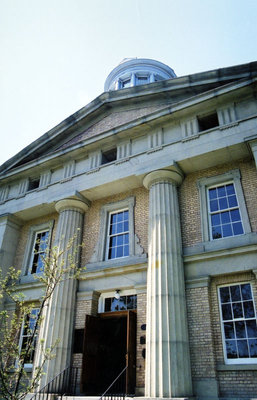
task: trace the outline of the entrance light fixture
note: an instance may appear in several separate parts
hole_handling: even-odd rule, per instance
[[[115,299],[119,300],[120,298],[120,290],[116,290],[115,296],[114,294]]]

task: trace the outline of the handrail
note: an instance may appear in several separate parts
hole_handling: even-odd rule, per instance
[[[43,395],[43,400],[48,400],[48,397],[52,395],[57,395],[62,396],[67,393],[72,395],[76,394],[76,388],[77,384],[78,372],[80,368],[76,367],[68,366],[58,374],[50,381],[32,396],[29,400],[37,400],[41,398],[41,395]]]
[[[99,399],[100,400],[104,399],[103,398],[107,393],[114,385],[122,375],[128,367],[127,364],[114,380],[105,391],[101,396]],[[123,393],[121,397],[125,398],[126,393]],[[118,397],[116,396],[115,396],[116,398]]]

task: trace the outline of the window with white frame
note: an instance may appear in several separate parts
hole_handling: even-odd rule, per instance
[[[129,209],[124,209],[126,210],[121,210],[114,212],[109,213],[108,234],[107,257],[107,259],[113,259],[118,258],[125,257],[129,256]]]
[[[228,364],[257,363],[257,327],[256,314],[251,285],[250,283],[241,283],[218,288],[219,293],[220,313],[221,317],[223,345],[225,361]]]
[[[229,182],[224,184],[212,187],[207,188],[208,204],[210,235],[211,239],[217,239],[225,237],[240,235],[244,233],[242,221],[238,202],[234,182]]]
[[[203,241],[214,241],[217,239],[224,239],[230,237],[234,237],[251,232],[250,224],[241,183],[241,177],[239,169],[235,169],[220,175],[198,179],[198,184],[200,199],[201,224]]]
[[[22,326],[20,338],[20,357],[24,358],[25,367],[27,367],[32,366],[36,347],[38,333],[35,327],[39,311],[39,309],[37,308],[33,308],[30,314],[25,316],[24,319]]]
[[[54,221],[52,220],[45,223],[39,225],[31,226],[29,233],[27,244],[25,251],[23,263],[23,275],[29,275],[39,273],[43,271],[44,265],[44,259],[50,246],[51,240],[51,235],[53,227]]]
[[[44,261],[48,247],[49,243],[49,230],[44,230],[42,231],[36,232],[35,235],[32,254],[31,253],[30,272],[31,274],[43,272],[44,266]]]

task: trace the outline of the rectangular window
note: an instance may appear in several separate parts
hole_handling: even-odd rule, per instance
[[[114,161],[117,160],[117,148],[114,148],[107,151],[103,152],[102,151],[102,156],[101,165],[103,165]]]
[[[29,179],[28,187],[27,191],[31,191],[38,188],[40,183],[40,178],[36,178],[32,179]]]
[[[218,116],[216,111],[213,112],[207,115],[197,117],[199,129],[199,131],[204,131],[219,126]]]
[[[252,289],[250,283],[243,283],[219,288],[220,312],[222,324],[222,328],[223,344],[226,363],[228,364],[237,363],[257,363],[257,332],[256,313],[252,293]]]
[[[210,233],[211,239],[216,239],[233,236],[240,235],[244,233],[239,206],[235,189],[235,186],[233,182],[230,182],[225,184],[213,187],[207,188],[208,198],[208,204],[210,227]]]
[[[112,259],[124,257],[129,256],[129,210],[122,210],[117,212],[111,213],[109,215],[108,238],[108,244],[107,248],[108,252],[107,259]]]
[[[31,264],[30,272],[31,274],[38,273],[42,272],[44,268],[44,260],[49,244],[49,230],[43,230],[45,231],[40,231],[35,233],[35,236],[33,248],[33,252],[31,258]]]
[[[31,311],[30,315],[26,315],[23,322],[20,339],[20,355],[25,357],[25,365],[32,364],[33,364],[33,362],[35,351],[37,339],[37,332],[35,332],[35,326],[38,315],[39,309],[34,307]]]
[[[118,298],[115,297],[105,298],[104,312],[110,312],[128,310],[132,310],[137,309],[137,295],[129,295],[127,296],[121,296]]]

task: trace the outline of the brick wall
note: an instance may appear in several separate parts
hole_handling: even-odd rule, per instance
[[[212,331],[209,290],[207,286],[206,287],[188,288],[186,290],[189,335],[190,353],[192,372],[192,379],[195,380],[206,378],[216,378],[216,372],[214,354],[214,347]]]
[[[179,190],[179,198],[181,218],[182,236],[183,246],[187,247],[202,242],[200,211],[199,194],[197,186],[197,180],[204,177],[209,177],[222,174],[233,169],[240,169],[241,173],[241,181],[251,226],[253,232],[257,232],[256,192],[257,194],[257,172],[254,162],[250,160],[242,160],[235,163],[227,164],[204,170],[193,173],[186,176]]]

